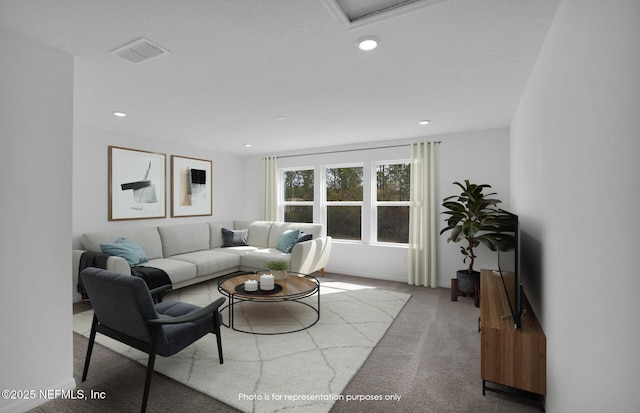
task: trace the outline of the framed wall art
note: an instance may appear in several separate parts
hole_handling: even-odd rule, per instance
[[[139,219],[166,218],[166,154],[109,146],[109,221]]]
[[[212,215],[212,161],[200,159],[171,155],[171,172],[172,204],[171,217],[177,217],[200,216]]]

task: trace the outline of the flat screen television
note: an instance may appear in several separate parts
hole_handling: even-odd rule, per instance
[[[506,318],[510,316],[513,320],[516,329],[521,328],[521,320],[523,311],[522,290],[520,279],[520,232],[518,216],[510,212],[500,209],[497,221],[495,239],[497,245],[499,274],[501,278],[510,311],[511,314],[505,314]]]

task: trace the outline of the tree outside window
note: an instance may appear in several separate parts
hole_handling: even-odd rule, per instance
[[[410,163],[406,160],[372,162],[366,168],[361,164],[333,165],[318,167],[322,172],[322,179],[314,180],[314,167],[285,169],[281,170],[281,207],[280,212],[286,222],[314,222],[314,218],[326,224],[327,234],[338,240],[358,241],[399,245],[408,244],[409,231],[410,179]],[[323,195],[315,199],[316,190]],[[321,184],[320,188],[313,187]]]
[[[410,191],[410,163],[382,163],[377,165],[376,170],[376,206],[375,210],[376,216],[376,232],[378,242],[401,243],[408,243],[409,233],[409,213]]]
[[[283,192],[284,222],[298,222],[313,223],[314,185],[314,173],[313,169],[304,169],[302,170],[291,170],[283,172]]]
[[[356,240],[362,240],[362,215],[363,193],[363,166],[349,166],[347,167],[329,167],[325,169],[327,234],[337,239]]]

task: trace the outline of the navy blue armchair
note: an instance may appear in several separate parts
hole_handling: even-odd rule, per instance
[[[86,356],[82,380],[86,380],[96,333],[98,332],[149,354],[141,412],[145,413],[156,355],[167,357],[175,354],[209,333],[215,334],[217,339],[219,362],[223,364],[223,358],[220,329],[223,320],[218,308],[224,303],[225,298],[220,298],[204,308],[190,304],[176,301],[165,301],[157,304],[153,302],[152,296],[171,287],[161,287],[150,291],[142,278],[120,274],[93,267],[89,267],[79,273],[94,311],[92,326]]]

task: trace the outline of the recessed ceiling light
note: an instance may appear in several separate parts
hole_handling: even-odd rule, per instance
[[[276,116],[276,118],[275,119],[279,121],[283,121],[287,119],[286,118],[285,116]]]
[[[422,120],[418,122],[420,125],[426,125],[430,123],[430,120]]]
[[[358,40],[358,48],[364,51],[370,51],[375,49],[378,45],[378,39],[374,37],[368,36],[370,37],[364,37]]]
[[[114,111],[113,114],[114,116],[121,117],[126,117],[127,115],[127,114],[122,112]]]
[[[244,144],[244,147],[248,148],[252,147],[252,144]]]

